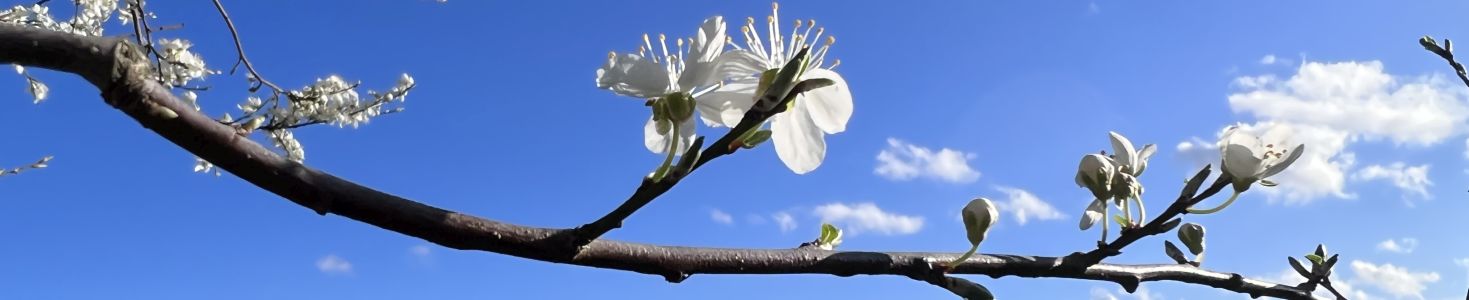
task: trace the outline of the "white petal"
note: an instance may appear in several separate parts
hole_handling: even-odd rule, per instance
[[[1237,144],[1227,144],[1224,149],[1222,155],[1224,170],[1238,180],[1242,180],[1254,178],[1259,174],[1261,167],[1261,159],[1255,155],[1249,147]]]
[[[1302,144],[1291,150],[1287,157],[1282,160],[1276,161],[1274,165],[1269,166],[1260,176],[1262,178],[1266,178],[1277,174],[1285,169],[1301,156],[1304,151],[1305,144]]]
[[[817,89],[804,93],[797,101],[797,105],[806,105],[815,124],[826,133],[831,134],[843,132],[848,121],[853,111],[852,97],[849,89],[843,78],[837,72],[819,68],[806,71],[804,75],[805,79],[829,79],[834,81],[834,85]]]
[[[718,127],[722,126],[733,127],[737,125],[755,101],[754,93],[758,84],[758,79],[752,77],[730,82],[717,90],[696,98],[696,102],[699,113],[705,124],[711,127]]]
[[[725,79],[715,75],[716,60],[722,54],[725,47],[726,33],[726,26],[721,16],[714,16],[705,20],[695,37],[689,49],[688,56],[685,60],[685,68],[679,76],[679,87],[685,90],[692,90],[696,88],[710,85]]]
[[[1081,230],[1087,230],[1104,217],[1104,212],[1107,208],[1104,201],[1099,199],[1097,200],[1093,200],[1088,206],[1086,210],[1083,214],[1079,225]]]
[[[622,54],[615,54],[608,58],[606,64],[597,70],[597,86],[611,91],[620,95],[642,98],[650,98],[663,96],[669,92],[673,84],[667,70],[662,66],[636,54],[626,53]]]
[[[1137,159],[1137,168],[1134,175],[1137,176],[1141,176],[1143,172],[1147,167],[1147,163],[1150,158],[1156,151],[1156,144],[1146,144],[1144,148],[1140,150]]]
[[[758,81],[758,74],[774,68],[764,58],[748,50],[734,50],[725,52],[719,56],[715,63],[715,77],[723,79],[737,79],[747,77],[755,76]]]
[[[659,133],[658,127],[651,114],[645,125],[645,145],[647,149],[654,153],[664,153],[667,149],[669,140],[667,135]]]
[[[1136,171],[1137,167],[1135,163],[1137,160],[1137,153],[1132,143],[1124,136],[1116,132],[1109,132],[1110,140],[1115,152],[1113,154],[1119,167],[1124,167],[1128,169],[1127,173]]]
[[[804,174],[818,168],[824,158],[826,147],[823,134],[815,125],[802,105],[796,105],[792,110],[773,116],[771,125],[772,135],[772,142],[779,157],[785,165],[797,174]]]
[[[689,147],[692,146],[692,142],[696,135],[695,133],[696,129],[696,123],[693,118],[691,118],[681,123],[679,127],[679,133],[683,138],[679,143],[677,147],[680,155],[686,152]]]

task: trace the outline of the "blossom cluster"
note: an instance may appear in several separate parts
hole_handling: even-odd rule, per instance
[[[835,40],[812,20],[796,20],[788,35],[779,27],[778,5],[774,5],[762,33],[752,17],[739,30],[745,46],[738,45],[726,32],[726,25],[721,15],[706,19],[691,38],[671,38],[661,33],[656,40],[644,33],[641,44],[635,52],[610,53],[604,65],[597,70],[596,86],[619,95],[643,99],[653,110],[644,127],[645,145],[651,152],[672,155],[685,152],[695,135],[694,113],[707,127],[735,127],[764,92],[763,74],[772,74],[807,48],[806,63],[797,80],[825,79],[833,84],[797,94],[784,112],[771,117],[761,128],[769,126],[768,136],[782,162],[795,173],[803,174],[818,168],[826,154],[825,135],[843,132],[852,112],[851,94],[844,79],[833,70],[839,63],[825,64],[825,57]],[[818,49],[809,48],[820,42]]]

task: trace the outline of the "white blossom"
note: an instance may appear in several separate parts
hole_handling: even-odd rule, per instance
[[[189,41],[178,39],[163,39],[156,42],[157,52],[161,59],[159,63],[159,70],[163,76],[162,81],[173,86],[185,86],[191,81],[200,80],[214,72],[207,69],[203,60],[198,54],[189,50],[193,46]]]
[[[705,110],[709,90],[717,90],[721,78],[716,76],[714,62],[724,52],[726,36],[726,25],[721,16],[713,16],[705,20],[693,37],[686,39],[689,47],[685,48],[685,39],[675,38],[675,49],[670,53],[666,35],[659,34],[656,48],[648,34],[643,35],[643,44],[636,53],[609,53],[607,62],[597,70],[596,85],[620,95],[650,100],[654,110],[659,109],[662,104],[654,103],[683,97],[668,97],[679,92],[693,97],[700,116],[708,124],[717,124],[722,112]],[[694,119],[675,116],[660,119],[664,114],[656,111],[644,122],[645,146],[654,153],[668,152],[670,143],[677,152],[685,151],[695,136]],[[677,131],[677,136],[672,135],[670,131]],[[677,129],[673,129],[676,120]]]
[[[788,37],[779,29],[778,5],[773,5],[772,15],[767,18],[767,31],[762,33],[757,29],[753,18],[747,18],[747,24],[741,28],[745,41],[745,47],[738,46],[719,57],[718,77],[736,78],[721,90],[711,93],[709,101],[700,103],[718,103],[717,110],[723,111],[723,123],[730,126],[737,124],[747,109],[753,105],[759,83],[758,74],[781,67],[803,48],[824,40],[820,48],[812,48],[806,70],[798,80],[827,79],[834,81],[833,85],[812,90],[798,95],[787,111],[771,117],[772,142],[783,163],[796,174],[804,174],[820,166],[826,153],[824,135],[843,132],[852,113],[852,98],[845,80],[833,70],[840,61],[827,65],[824,59],[835,39],[829,35],[823,39],[824,28],[817,27],[814,20],[796,21]],[[762,34],[768,40],[762,41]]]
[[[294,137],[291,131],[282,129],[283,130],[272,130],[267,132],[273,142],[274,146],[285,151],[288,159],[295,162],[300,163],[304,161],[304,150],[299,142]]]
[[[1305,145],[1297,145],[1291,149],[1281,142],[1264,143],[1258,136],[1238,131],[1238,126],[1231,126],[1220,139],[1221,158],[1224,171],[1233,177],[1236,190],[1240,191],[1247,189],[1249,185],[1257,181],[1261,181],[1263,185],[1272,186],[1275,184],[1265,179],[1283,171],[1302,155]]]

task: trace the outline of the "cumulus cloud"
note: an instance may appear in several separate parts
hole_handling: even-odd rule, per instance
[[[1418,244],[1418,240],[1415,238],[1403,238],[1399,239],[1391,239],[1385,240],[1377,244],[1376,248],[1381,251],[1406,254],[1411,253],[1415,250]]]
[[[842,225],[853,235],[866,232],[871,232],[883,235],[904,235],[916,233],[922,228],[924,221],[922,217],[901,215],[883,211],[873,203],[846,204],[842,203],[832,203],[816,207],[813,211],[814,215],[820,218],[824,222]]]
[[[718,209],[710,209],[710,219],[715,222],[726,225],[733,225],[734,221],[733,216],[729,214]]]
[[[1352,260],[1351,267],[1355,274],[1355,282],[1361,282],[1378,290],[1402,298],[1410,297],[1424,300],[1422,293],[1427,288],[1427,284],[1436,282],[1440,280],[1440,275],[1435,272],[1429,272],[1423,273],[1415,272],[1389,264],[1378,265],[1363,261]]]
[[[1273,189],[1264,189],[1271,201],[1289,204],[1304,204],[1324,197],[1355,198],[1354,194],[1345,190],[1345,180],[1355,164],[1356,155],[1347,148],[1350,144],[1366,141],[1386,140],[1400,146],[1429,146],[1465,132],[1465,123],[1469,118],[1469,107],[1458,87],[1439,76],[1411,77],[1394,76],[1385,72],[1382,63],[1375,61],[1358,62],[1353,61],[1332,63],[1304,62],[1290,78],[1282,79],[1272,75],[1238,77],[1233,84],[1240,90],[1228,96],[1228,101],[1233,112],[1254,116],[1259,122],[1246,125],[1247,129],[1269,135],[1273,132],[1292,137],[1293,141],[1307,144],[1307,150],[1296,164],[1274,180],[1282,185]],[[1192,139],[1179,144],[1180,157],[1193,157],[1201,161],[1210,158],[1217,159],[1217,149],[1211,149],[1212,143],[1201,143],[1202,139]]]
[[[1016,222],[1020,225],[1025,225],[1030,219],[1041,220],[1055,220],[1065,218],[1066,215],[1058,211],[1051,205],[1029,192],[1018,188],[1000,186],[995,188],[999,191],[1006,194],[1007,198],[996,203],[997,208],[1002,214],[1007,212],[1011,214]]]
[[[320,272],[328,274],[351,274],[353,269],[352,264],[348,261],[333,254],[320,258],[316,263],[316,267]]]
[[[1433,184],[1427,176],[1429,165],[1409,166],[1401,162],[1396,162],[1385,166],[1381,165],[1370,165],[1358,170],[1353,174],[1352,179],[1358,181],[1365,181],[1382,180],[1390,182],[1404,192],[1405,200],[1407,195],[1415,195],[1423,199],[1431,199],[1431,194],[1426,189]],[[1410,207],[1413,202],[1407,202]]]
[[[972,168],[969,164],[969,160],[973,159],[975,155],[948,148],[942,148],[937,151],[927,148],[911,144],[895,138],[888,138],[888,148],[880,151],[876,158],[878,164],[873,173],[890,180],[899,181],[913,180],[920,177],[952,183],[966,183],[973,182],[980,177],[980,173]]]
[[[786,212],[778,212],[771,215],[771,217],[775,222],[778,226],[781,232],[789,232],[797,228],[797,224],[793,216]]]
[[[1260,59],[1259,63],[1265,65],[1271,65],[1277,63],[1278,59],[1277,58],[1274,54],[1268,54],[1266,55]]]

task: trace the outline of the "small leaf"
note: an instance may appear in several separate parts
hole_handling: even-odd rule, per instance
[[[1320,265],[1323,261],[1322,257],[1319,256],[1314,254],[1309,254],[1305,256],[1305,257],[1313,263],[1313,266],[1318,265]]]
[[[1322,269],[1324,270],[1324,274],[1321,276],[1328,276],[1331,274],[1333,266],[1337,263],[1338,259],[1338,254],[1334,254],[1324,262]]]
[[[1429,51],[1439,54],[1444,51],[1443,49],[1438,46],[1436,40],[1430,36],[1424,35],[1426,36],[1421,37],[1419,41],[1420,45]]]
[[[1161,232],[1167,232],[1172,230],[1179,225],[1180,225],[1182,220],[1178,218],[1176,218],[1162,224],[1161,227]]]
[[[745,149],[752,149],[756,147],[762,143],[769,140],[773,132],[769,130],[755,130],[749,135],[744,138],[741,143],[741,147]]]
[[[1185,186],[1182,190],[1180,199],[1192,199],[1205,180],[1206,180],[1211,172],[1212,165],[1206,165],[1190,179],[1186,182]]]
[[[698,160],[701,154],[701,150],[704,139],[704,136],[697,136],[694,140],[682,155],[674,170],[677,171],[676,176],[681,176],[691,171],[694,165]]]
[[[1292,268],[1300,275],[1304,278],[1310,278],[1311,274],[1298,260],[1293,257],[1288,257],[1288,260]]]
[[[1124,228],[1127,227],[1129,222],[1126,219],[1126,218],[1120,215],[1113,215],[1113,221],[1117,223]]]
[[[1180,249],[1174,245],[1171,241],[1165,241],[1165,254],[1179,264],[1187,264],[1188,261]]]
[[[1318,244],[1317,248],[1315,250],[1314,254],[1318,256],[1319,257],[1324,257],[1327,255],[1327,251],[1324,245],[1325,244]]]
[[[842,241],[841,239],[842,231],[833,225],[828,223],[822,223],[821,233],[816,242],[816,247],[825,250],[834,250]]]

